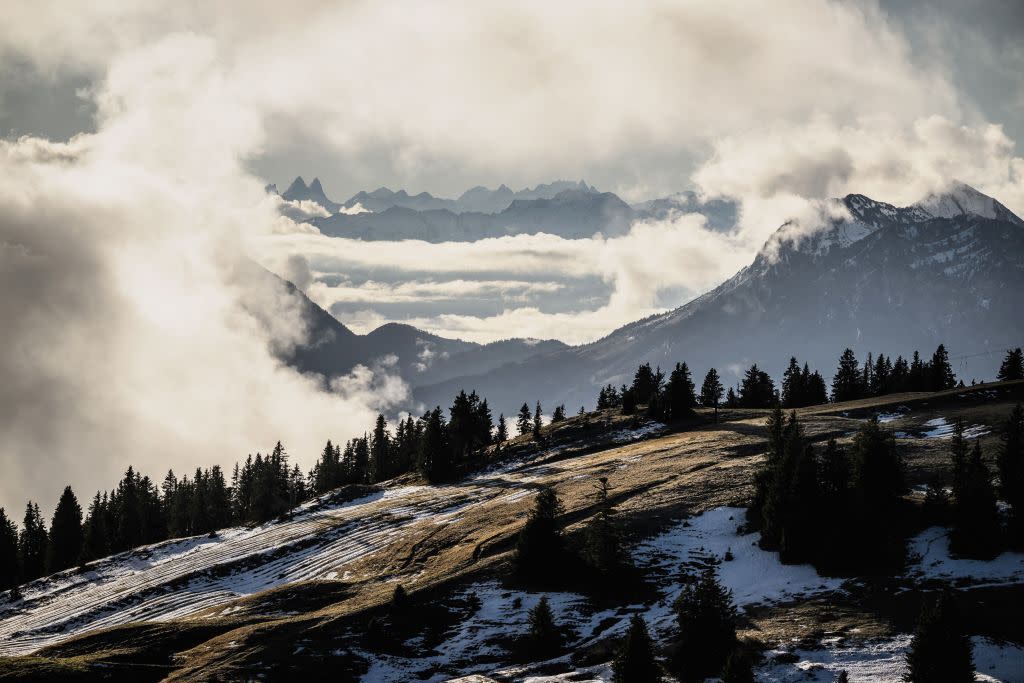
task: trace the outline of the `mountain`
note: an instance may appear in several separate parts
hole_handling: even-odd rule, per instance
[[[326,195],[319,179],[315,177],[308,187],[303,179],[300,175],[292,183],[285,192],[281,193],[281,197],[290,201],[312,201],[318,204],[331,213],[337,212],[341,207],[341,205],[329,199]]]
[[[735,227],[738,217],[738,205],[731,200],[717,199],[702,200],[694,191],[685,191],[670,196],[633,204],[632,208],[637,212],[637,218],[652,220],[665,220],[681,214],[696,213],[704,215],[707,220],[707,225],[711,230],[728,231]]]
[[[446,208],[421,210],[395,205],[378,212],[353,214],[339,213],[311,221],[326,235],[367,240],[390,240],[417,239],[431,242],[476,240],[489,237],[546,232],[570,239],[590,237],[599,231],[608,236],[624,234],[637,215],[632,208],[613,193],[600,193],[587,189],[574,188],[563,190],[551,198],[514,199],[500,213],[492,214],[473,211],[458,213]]]
[[[665,369],[685,359],[699,383],[709,366],[717,367],[725,384],[736,381],[738,371],[755,361],[778,379],[791,354],[831,377],[841,350],[851,346],[862,359],[869,351],[909,356],[916,348],[929,355],[939,343],[945,343],[952,356],[971,355],[955,368],[965,378],[993,378],[1004,348],[1024,341],[1020,296],[1024,289],[1024,223],[1003,206],[973,189],[960,187],[948,196],[937,196],[903,209],[856,194],[834,201],[848,216],[830,221],[825,228],[806,236],[794,223],[782,226],[750,264],[717,288],[672,311],[629,324],[594,343],[533,357],[523,362],[421,388],[415,396],[428,404],[463,387],[488,397],[496,412],[539,398],[549,404],[593,405],[599,386],[629,382],[637,364],[648,361]]]
[[[582,180],[578,182],[566,181],[558,181],[548,184],[540,184],[533,188],[527,188],[515,192],[503,184],[497,189],[493,190],[480,186],[469,189],[457,199],[451,199],[436,197],[427,192],[411,195],[404,190],[393,191],[385,187],[370,192],[362,191],[354,195],[341,205],[349,210],[360,206],[369,211],[382,212],[394,207],[399,207],[418,211],[447,210],[457,214],[472,212],[490,214],[496,214],[506,209],[516,199],[550,199],[567,190],[575,190],[597,194],[597,190]]]

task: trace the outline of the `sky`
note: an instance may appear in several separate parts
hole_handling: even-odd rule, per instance
[[[1024,10],[1013,0],[913,2],[812,0],[684,2],[292,2],[177,3],[149,0],[79,3],[14,0],[5,4],[5,26],[0,35],[0,316],[6,327],[0,358],[1,506],[20,507],[24,497],[56,498],[55,472],[88,492],[110,484],[130,462],[159,479],[169,464],[180,471],[234,460],[283,440],[297,462],[308,468],[324,440],[360,434],[377,411],[402,403],[409,388],[386,365],[360,369],[328,388],[279,364],[273,352],[304,341],[304,325],[288,292],[250,274],[250,257],[299,283],[310,296],[359,333],[391,320],[410,322],[436,333],[483,342],[517,335],[588,342],[627,322],[681,304],[743,268],[781,222],[798,215],[812,225],[818,200],[854,192],[906,205],[957,177],[1024,213],[1024,39]],[[635,225],[626,236],[567,240],[545,234],[446,244],[360,242],[330,238],[282,217],[265,183],[285,184],[298,175],[319,177],[334,200],[381,185],[454,197],[474,185],[523,187],[558,179],[582,179],[632,202],[688,189],[740,203],[740,223],[729,232],[709,230],[697,214]]]

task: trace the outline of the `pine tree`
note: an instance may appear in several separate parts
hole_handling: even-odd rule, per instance
[[[736,629],[737,612],[732,602],[731,592],[721,585],[713,568],[709,568],[695,581],[685,586],[673,606],[679,627],[677,653],[672,665],[683,681],[701,681],[708,677],[717,676],[722,670],[729,656],[737,646]]]
[[[514,562],[517,574],[524,579],[533,580],[542,578],[549,573],[553,562],[560,558],[563,552],[563,541],[557,519],[563,508],[553,488],[545,486],[538,492],[533,509],[517,539]]]
[[[950,534],[951,548],[956,554],[970,558],[989,559],[997,553],[1000,524],[995,492],[992,485],[989,472],[983,461],[979,439],[971,453],[962,464],[955,465],[953,527]],[[962,423],[960,427],[962,439]]]
[[[739,400],[734,388],[730,386],[727,392],[726,397],[725,406],[729,408],[735,408],[739,406]]]
[[[997,377],[997,381],[1007,381],[1024,379],[1024,353],[1020,347],[1010,350],[1008,350],[1004,359],[1001,364]]]
[[[1024,548],[1024,409],[1019,402],[1009,416],[1004,426],[1001,446],[997,457],[997,461],[1000,483],[1000,491],[1002,498],[1008,505],[1010,510],[1009,521],[1009,533],[1011,545],[1016,548]]]
[[[669,419],[682,419],[692,414],[697,403],[694,384],[686,362],[676,364],[665,387],[665,411]]]
[[[106,505],[99,492],[97,492],[89,508],[84,526],[82,554],[80,560],[84,562],[92,561],[108,555],[110,551],[110,537],[107,522],[108,511]]]
[[[774,383],[770,376],[765,372],[759,369],[754,363],[746,372],[741,382],[738,400],[740,407],[751,408],[769,408],[777,402],[777,396]]]
[[[588,521],[584,531],[584,541],[583,556],[588,565],[606,582],[619,574],[630,565],[629,558],[623,547],[622,536],[616,517],[616,511],[612,505],[608,495],[612,488],[609,484],[607,477],[599,477],[596,485],[595,500],[596,512]]]
[[[956,377],[949,362],[948,354],[943,344],[940,344],[933,355],[931,362],[929,366],[930,372],[930,391],[938,391],[950,389],[956,387]]]
[[[802,377],[800,367],[795,357],[791,357],[787,368],[783,375],[781,399],[782,406],[786,408],[802,407],[803,393]]]
[[[640,614],[634,614],[630,621],[630,626],[625,639],[613,662],[613,671],[612,682],[617,683],[656,683],[660,678],[660,672],[655,658],[653,644],[644,619]]]
[[[715,411],[717,421],[717,410],[723,395],[723,386],[720,380],[719,374],[715,368],[711,368],[706,375],[702,384],[700,400],[702,405],[706,407],[713,407]]]
[[[635,373],[631,389],[636,404],[647,404],[653,396],[660,392],[663,384],[664,376],[660,369],[652,370],[649,362],[640,365]]]
[[[821,500],[817,462],[811,447],[804,437],[794,411],[786,424],[780,458],[774,459],[764,503],[761,541],[762,547],[779,550],[782,562],[799,562],[811,559],[812,552],[817,549]]]
[[[900,509],[906,488],[903,463],[891,434],[883,429],[875,416],[862,427],[854,438],[851,462],[853,487],[851,493],[854,511],[856,531],[848,547],[852,561],[889,568],[904,562],[905,546],[892,521],[900,518]]]
[[[918,624],[907,654],[907,672],[903,679],[909,683],[933,683],[938,680],[947,683],[966,683],[975,681],[972,647],[969,637],[962,630],[960,620],[948,595],[942,595],[934,602],[925,604],[919,617]]]
[[[508,432],[506,422],[503,414],[500,413],[497,427],[495,439],[498,444],[502,443],[508,440]]]
[[[418,470],[428,481],[435,482],[448,480],[453,472],[452,461],[447,439],[447,428],[440,407],[436,407],[428,416],[420,446],[420,450],[418,462]]]
[[[44,574],[48,539],[46,527],[37,505],[29,501],[27,505],[18,545],[19,551],[19,562],[22,572],[22,580],[29,581],[38,578]]]
[[[527,635],[527,649],[532,659],[546,659],[557,655],[562,649],[562,634],[555,623],[553,614],[546,596],[542,596],[536,605],[530,610],[528,615],[529,631]]]
[[[375,482],[384,481],[394,474],[391,462],[391,437],[383,414],[378,414],[372,434],[369,447],[369,482]]]
[[[16,525],[7,516],[4,509],[0,507],[0,591],[8,590],[17,586],[21,574],[18,557],[18,533]]]
[[[47,562],[47,572],[52,573],[64,570],[75,565],[81,556],[83,538],[82,521],[82,510],[70,486],[66,486],[56,507],[52,520],[48,539]]]
[[[557,423],[566,420],[565,408],[565,404],[559,404],[554,410],[552,414],[552,423]]]
[[[729,656],[722,671],[722,683],[755,683],[753,671],[750,658],[739,649],[735,649]]]
[[[842,354],[837,371],[832,383],[832,401],[840,402],[855,400],[863,396],[862,379],[859,369],[859,364],[853,351],[847,347]]]
[[[520,408],[517,420],[517,430],[519,435],[522,436],[531,433],[533,427],[532,416],[530,409],[527,403],[524,402]]]
[[[541,436],[542,416],[540,400],[539,399],[536,403],[535,411],[533,415],[532,430],[532,435],[535,440],[539,440]]]

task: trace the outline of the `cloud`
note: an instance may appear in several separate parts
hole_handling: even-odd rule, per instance
[[[242,249],[248,235],[272,232],[278,220],[276,206],[256,179],[242,169],[241,160],[263,140],[260,123],[237,106],[235,89],[225,83],[212,42],[196,36],[178,35],[113,60],[104,86],[95,93],[101,115],[97,132],[60,143],[30,138],[0,142],[0,314],[6,332],[0,350],[0,441],[4,442],[0,504],[17,509],[27,496],[49,506],[67,482],[86,498],[99,487],[110,487],[129,463],[156,478],[172,466],[180,473],[200,465],[226,464],[282,439],[295,461],[309,466],[326,438],[346,438],[370,425],[376,411],[404,398],[406,387],[389,368],[359,368],[324,391],[316,378],[302,376],[277,360],[275,354],[303,341],[306,328],[292,293],[250,261]]]

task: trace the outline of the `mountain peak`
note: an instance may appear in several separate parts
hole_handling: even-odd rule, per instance
[[[962,181],[954,180],[941,190],[931,193],[913,205],[927,212],[937,218],[952,218],[963,215],[974,214],[985,218],[1006,220],[1020,225],[1024,225],[1022,220],[998,201]]]
[[[308,191],[309,189],[301,175],[296,177],[285,192],[285,194],[291,194]]]

